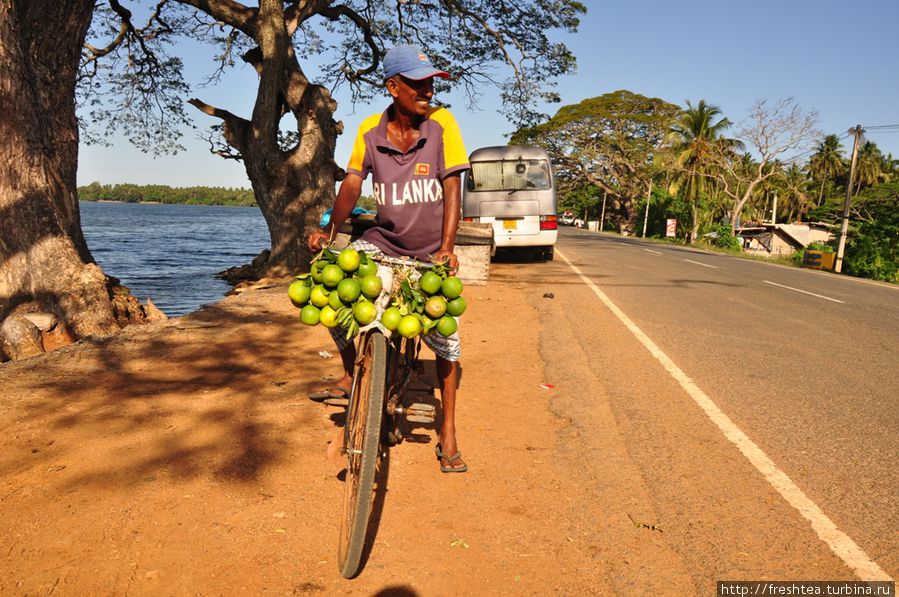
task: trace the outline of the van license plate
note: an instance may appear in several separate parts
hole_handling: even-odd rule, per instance
[[[503,226],[504,230],[516,230],[517,228],[517,221],[515,220],[503,220]]]

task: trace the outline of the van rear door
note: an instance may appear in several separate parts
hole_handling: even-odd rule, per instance
[[[480,205],[480,223],[493,223],[495,237],[525,235],[537,235],[540,231],[540,206],[538,200],[494,200],[490,201],[482,201]]]
[[[470,155],[471,169],[466,175],[463,203],[463,218],[468,221],[492,224],[496,247],[553,247],[557,238],[556,198],[549,155],[541,148],[525,146],[497,146],[478,149]]]

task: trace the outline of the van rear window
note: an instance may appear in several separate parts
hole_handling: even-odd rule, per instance
[[[550,189],[550,183],[549,164],[547,160],[499,160],[495,161],[475,161],[471,163],[471,169],[467,179],[467,187],[469,191],[540,190]]]

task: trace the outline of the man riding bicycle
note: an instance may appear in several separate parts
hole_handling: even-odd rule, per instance
[[[328,225],[307,235],[307,244],[311,251],[318,251],[333,238],[360,198],[363,180],[370,173],[378,207],[374,225],[350,246],[371,255],[408,256],[423,262],[446,262],[452,270],[458,269],[458,260],[454,252],[456,232],[461,214],[461,174],[470,167],[458,125],[448,109],[431,107],[434,77],[449,78],[448,73],[436,69],[416,46],[405,45],[392,48],[383,59],[385,86],[393,102],[384,112],[365,119],[357,132],[345,178],[341,183]],[[450,337],[433,334],[424,335],[423,342],[434,351],[443,411],[443,420],[436,449],[442,472],[467,472],[456,441],[455,414],[460,346],[458,331]],[[356,353],[355,345],[338,331],[330,330],[340,352],[344,374],[331,389],[310,397],[314,399],[348,396],[351,386]]]

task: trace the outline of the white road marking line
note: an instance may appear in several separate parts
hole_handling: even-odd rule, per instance
[[[658,255],[663,255],[663,253],[661,252],[655,251],[650,249],[644,248],[645,251]]]
[[[693,261],[688,259],[684,259],[683,261],[694,264],[710,268],[717,269],[718,269],[718,266],[715,266],[699,262]]]
[[[859,283],[895,291],[899,291],[899,285],[869,279],[859,278],[847,275],[836,274],[832,272],[802,268],[802,272],[809,275],[825,276],[829,279],[854,283]],[[741,263],[747,263],[767,267],[772,267],[790,270],[795,273],[798,269],[794,266],[790,266],[758,260],[748,259],[741,259]]]
[[[826,300],[842,304],[846,304],[843,301],[807,291],[787,286],[766,280],[763,281],[768,284],[786,289],[820,298]]]
[[[747,459],[785,500],[810,522],[813,529],[822,541],[862,580],[893,581],[850,537],[837,528],[831,519],[765,454],[763,450],[748,437],[643,331],[561,252],[556,247],[556,252],[612,312],[631,332],[644,347],[653,355],[705,413],[730,442],[734,444]]]

